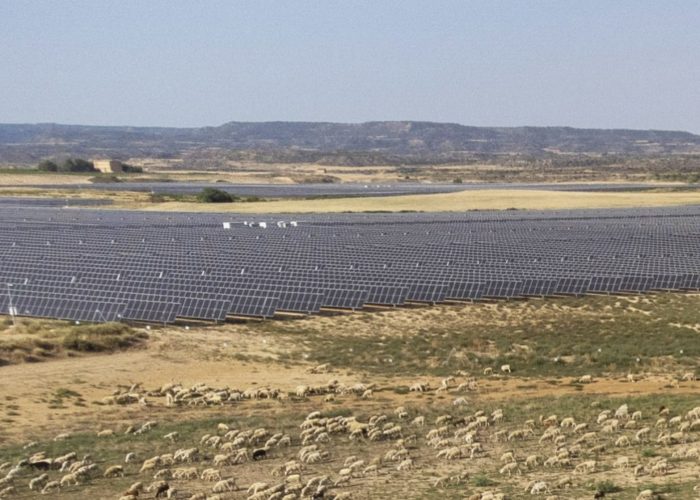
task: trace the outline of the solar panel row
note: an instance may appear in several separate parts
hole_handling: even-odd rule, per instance
[[[397,306],[411,302],[435,303],[444,301],[596,293],[645,292],[655,290],[695,290],[700,288],[700,207],[621,210],[591,210],[548,212],[502,212],[241,216],[233,214],[183,214],[47,208],[37,204],[23,207],[0,203],[0,284],[7,285],[0,297],[0,313],[88,321],[137,321],[169,323],[181,318],[222,321],[228,316],[273,317],[278,311],[312,314],[324,308],[359,309],[367,305]]]

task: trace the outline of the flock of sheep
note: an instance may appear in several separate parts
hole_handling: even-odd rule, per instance
[[[682,469],[698,472],[700,445],[696,444],[700,425],[700,408],[660,408],[653,416],[622,402],[615,407],[590,409],[590,415],[531,415],[509,414],[502,409],[484,410],[470,394],[478,389],[477,378],[462,372],[443,379],[437,388],[418,381],[409,390],[455,396],[450,404],[440,404],[441,414],[405,404],[366,414],[341,416],[317,410],[308,414],[295,429],[275,427],[273,417],[267,427],[244,428],[229,421],[220,423],[201,436],[182,436],[176,431],[164,432],[155,420],[121,430],[103,429],[97,432],[98,444],[91,454],[80,456],[78,450],[51,457],[36,443],[27,443],[26,456],[16,462],[0,463],[0,499],[31,493],[79,495],[83,488],[108,485],[107,481],[132,479],[133,484],[116,495],[97,496],[125,500],[160,498],[277,500],[370,498],[379,481],[415,485],[416,491],[442,490],[462,493],[470,500],[500,499],[539,495],[548,500],[581,498],[581,488],[587,488],[589,497],[603,498],[605,491],[590,491],[587,485],[612,477],[628,486],[644,481],[659,482]],[[148,392],[139,385],[119,389],[102,403],[151,405],[155,399],[164,399],[167,406],[222,406],[259,398],[312,402],[317,397],[325,402],[375,401],[381,388],[364,384],[344,385],[333,379],[326,384],[298,387],[292,393],[270,388],[236,390],[199,384],[189,387],[172,384]],[[130,435],[135,447],[118,461],[99,460],[100,449],[118,434]],[[137,446],[143,434],[158,440],[160,452],[148,454]],[[482,474],[493,478],[500,487],[478,486],[473,480]],[[639,492],[637,500],[649,500],[661,497],[651,489]],[[312,369],[316,374],[329,371],[326,365]],[[503,365],[500,372],[510,373],[510,366]],[[55,440],[71,438],[61,433]],[[579,382],[592,382],[586,375]]]

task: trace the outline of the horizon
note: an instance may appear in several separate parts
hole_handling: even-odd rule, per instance
[[[443,122],[427,120],[372,120],[360,122],[325,121],[266,120],[262,121],[239,121],[231,120],[216,125],[188,126],[136,125],[121,125],[53,122],[0,122],[0,126],[44,126],[48,125],[55,126],[78,127],[111,128],[124,128],[147,129],[151,128],[168,129],[193,129],[216,128],[231,124],[270,124],[274,123],[287,124],[318,124],[341,125],[362,125],[376,123],[426,123],[440,125],[451,125],[470,128],[505,129],[533,128],[542,129],[548,128],[557,129],[588,130],[618,132],[626,131],[641,132],[663,132],[686,133],[700,137],[700,133],[696,133],[689,130],[677,129],[666,129],[618,128],[588,127],[580,127],[565,125],[513,125],[503,126],[499,125],[485,126],[453,122]]]
[[[656,3],[631,0],[576,2],[572,0],[520,2],[513,0],[443,1],[427,4],[416,0],[344,3],[303,0],[294,3],[213,1],[202,4],[156,0],[146,2],[72,1],[0,2],[0,29],[5,35],[0,51],[5,71],[0,86],[0,123],[183,128],[198,128],[231,122],[298,122],[365,123],[400,116],[412,121],[464,124],[477,127],[562,127],[611,130],[667,130],[700,133],[700,92],[695,84],[700,78],[700,4],[691,0]]]

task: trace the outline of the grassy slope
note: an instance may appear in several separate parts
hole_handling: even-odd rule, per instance
[[[629,371],[695,370],[700,360],[700,295],[660,294],[640,297],[614,297],[601,296],[521,301],[397,310],[381,312],[361,312],[334,318],[311,318],[294,322],[266,322],[249,329],[264,329],[289,338],[294,345],[304,346],[311,362],[328,363],[338,367],[360,369],[376,374],[405,376],[425,374],[444,375],[461,369],[478,373],[486,367],[499,368],[501,364],[510,363],[517,376],[579,376],[585,374],[625,374]],[[299,353],[290,352],[287,359],[298,359]]]

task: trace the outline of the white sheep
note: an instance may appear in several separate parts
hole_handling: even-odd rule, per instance
[[[229,492],[236,491],[237,487],[235,478],[231,478],[219,481],[212,487],[212,492],[217,493],[224,493]]]
[[[106,478],[111,477],[124,476],[124,471],[122,466],[120,465],[114,465],[107,468],[104,473],[104,477]]]
[[[48,482],[49,478],[48,474],[44,473],[39,476],[34,478],[29,481],[29,489],[33,491],[40,491],[45,485]]]

